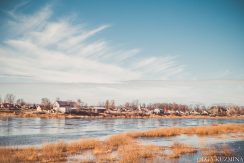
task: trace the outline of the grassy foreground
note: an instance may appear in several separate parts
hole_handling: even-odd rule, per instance
[[[178,158],[185,154],[195,153],[196,152],[204,149],[197,149],[188,145],[179,143],[175,143],[170,147],[165,147],[153,145],[145,145],[138,142],[135,138],[142,137],[161,137],[174,136],[182,134],[195,134],[203,136],[206,135],[212,135],[230,133],[244,132],[244,124],[223,124],[225,125],[211,126],[205,126],[181,128],[162,128],[139,132],[133,132],[122,134],[112,136],[107,139],[103,140],[95,139],[83,139],[75,141],[70,143],[66,143],[61,141],[56,143],[46,144],[43,145],[39,148],[30,147],[26,148],[0,148],[0,163],[25,162],[66,162],[71,156],[78,155],[82,155],[89,151],[93,155],[95,159],[90,159],[80,161],[82,162],[99,162],[103,163],[108,162],[131,163],[148,162],[154,162],[155,159],[173,159]],[[223,147],[223,156],[231,153],[228,147]],[[218,151],[212,149],[211,152],[206,152],[203,154],[210,155],[217,155]]]

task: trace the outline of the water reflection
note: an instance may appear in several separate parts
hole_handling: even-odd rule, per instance
[[[216,124],[235,123],[244,123],[244,120],[205,119],[88,119],[53,119],[31,118],[0,118],[0,146],[9,145],[29,145],[42,144],[40,143],[55,141],[59,139],[68,140],[78,139],[82,137],[86,138],[90,137],[103,138],[113,134],[128,132],[128,131],[145,130],[162,127],[180,127],[195,126]]]

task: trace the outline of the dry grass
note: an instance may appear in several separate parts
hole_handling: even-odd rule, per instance
[[[38,149],[31,147],[29,148],[20,149],[16,148],[1,148],[0,151],[0,162],[7,163],[11,163],[20,162],[24,160],[27,162],[34,162],[40,160],[40,158],[38,154]]]
[[[217,159],[217,157],[228,157],[233,155],[233,151],[230,146],[225,144],[226,145],[221,145],[221,146],[217,148],[218,147],[209,147],[209,148],[202,151],[202,158],[204,158],[203,160],[200,160],[199,159],[198,163],[204,163],[207,161],[205,160],[204,159],[207,159],[206,158],[209,160],[207,160],[210,163],[215,163],[220,162]],[[207,158],[212,158],[210,159]]]
[[[147,131],[137,132],[132,132],[128,133],[128,135],[134,138],[141,137],[162,137],[175,136],[180,134],[181,129],[179,128],[158,128],[160,129],[155,129]]]
[[[19,160],[32,161],[36,161],[40,159],[40,158],[38,154],[39,151],[36,149],[32,147],[29,148],[23,149],[22,149],[16,152],[15,156],[16,154],[16,156]]]
[[[244,125],[242,124],[222,124],[224,125],[210,126],[199,126],[195,127],[179,128],[164,128],[149,130],[150,131],[134,132],[128,133],[128,136],[135,137],[133,138],[142,137],[163,137],[174,136],[184,134],[193,135],[191,134],[201,135],[199,136],[206,135],[213,135],[220,134],[231,133],[244,132]]]
[[[1,148],[0,151],[0,162],[9,162],[7,163],[17,162],[16,158],[15,155],[14,157],[15,153],[14,149],[10,148]],[[13,155],[13,157],[9,157],[12,155]]]
[[[172,154],[171,154],[167,157],[172,158],[178,158],[182,155],[184,154],[188,154],[197,152],[198,151],[194,148],[188,145],[180,143],[175,143],[171,146]]]
[[[117,161],[118,160],[117,157],[110,154],[100,154],[102,155],[97,155],[96,158],[96,162],[99,163],[113,163]]]
[[[7,163],[11,163],[18,162],[18,159],[15,155],[16,149],[10,148],[1,148],[0,151],[0,162]]]
[[[217,157],[218,156],[218,152],[217,152],[216,148],[212,147],[210,148],[209,148],[206,150],[202,152],[202,159],[199,160],[198,163],[204,163],[207,161],[204,159],[208,159],[207,162],[210,163],[215,163],[217,162],[213,159],[211,158]],[[210,157],[211,159],[209,159]]]
[[[66,154],[67,148],[67,144],[66,144],[63,142],[57,142],[59,143],[50,144],[46,144],[42,146],[41,152],[42,156],[41,158],[44,162],[44,160],[48,162],[55,161],[62,161],[66,160]]]
[[[80,163],[95,163],[95,161],[91,160],[84,160],[80,161]]]
[[[100,141],[96,139],[80,139],[80,140],[72,142],[73,143],[68,144],[67,148],[69,153],[76,153],[81,151],[82,150],[94,149],[96,146],[100,145],[101,141]]]
[[[116,147],[116,148],[121,145],[125,145],[130,144],[135,142],[135,140],[131,137],[125,134],[121,134],[117,135],[114,135],[107,139],[106,142],[109,146]]]
[[[224,156],[232,156],[233,155],[233,151],[229,145],[225,144],[226,145],[222,145],[221,149],[223,157]]]
[[[109,145],[106,143],[100,143],[100,144],[96,146],[93,150],[93,154],[96,155],[102,155],[110,153],[113,151],[113,147]]]
[[[162,151],[163,150],[159,147],[152,145],[143,145],[135,143],[131,143],[133,144],[124,145],[120,146],[118,150],[118,151],[120,158],[120,163],[137,163],[142,162],[143,159],[153,158],[153,156],[157,153]]]
[[[164,151],[162,147],[151,145],[143,145],[138,143],[135,138],[140,137],[158,137],[171,136],[184,134],[210,135],[227,133],[244,132],[244,125],[235,125],[227,124],[229,125],[207,126],[194,127],[182,128],[163,128],[140,132],[136,132],[124,134],[114,135],[105,140],[101,141],[96,139],[83,139],[69,143],[60,142],[49,144],[44,145],[40,148],[25,148],[21,149],[15,148],[0,148],[0,162],[6,163],[25,162],[59,162],[66,161],[68,156],[79,153],[79,154],[90,150],[95,157],[97,162],[108,162],[135,163],[141,162],[147,160],[152,160],[156,157],[165,157]],[[165,156],[168,158],[179,158],[182,154],[192,153],[196,152],[196,149],[188,145],[178,143],[174,143],[169,149],[173,152]],[[220,155],[225,156],[230,156],[232,152],[231,148],[226,145],[221,147],[221,150],[217,151],[217,150],[213,148],[208,151],[203,151],[203,156],[216,156]],[[117,155],[112,155],[117,152]]]

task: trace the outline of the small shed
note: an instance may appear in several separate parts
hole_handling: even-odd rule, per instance
[[[94,106],[90,109],[94,112],[97,113],[102,113],[106,111],[106,108],[102,106]]]

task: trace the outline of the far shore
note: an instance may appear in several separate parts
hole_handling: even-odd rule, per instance
[[[112,114],[102,113],[95,115],[79,115],[75,114],[53,113],[41,113],[34,110],[33,111],[27,110],[29,111],[15,111],[5,110],[1,110],[0,113],[0,118],[3,117],[10,117],[29,118],[71,118],[90,119],[132,119],[141,118],[148,119],[152,118],[167,119],[242,119],[240,120],[244,119],[244,115],[226,116],[219,116],[199,115],[185,115],[181,116],[173,115],[139,115],[135,113],[126,113],[122,115]]]

